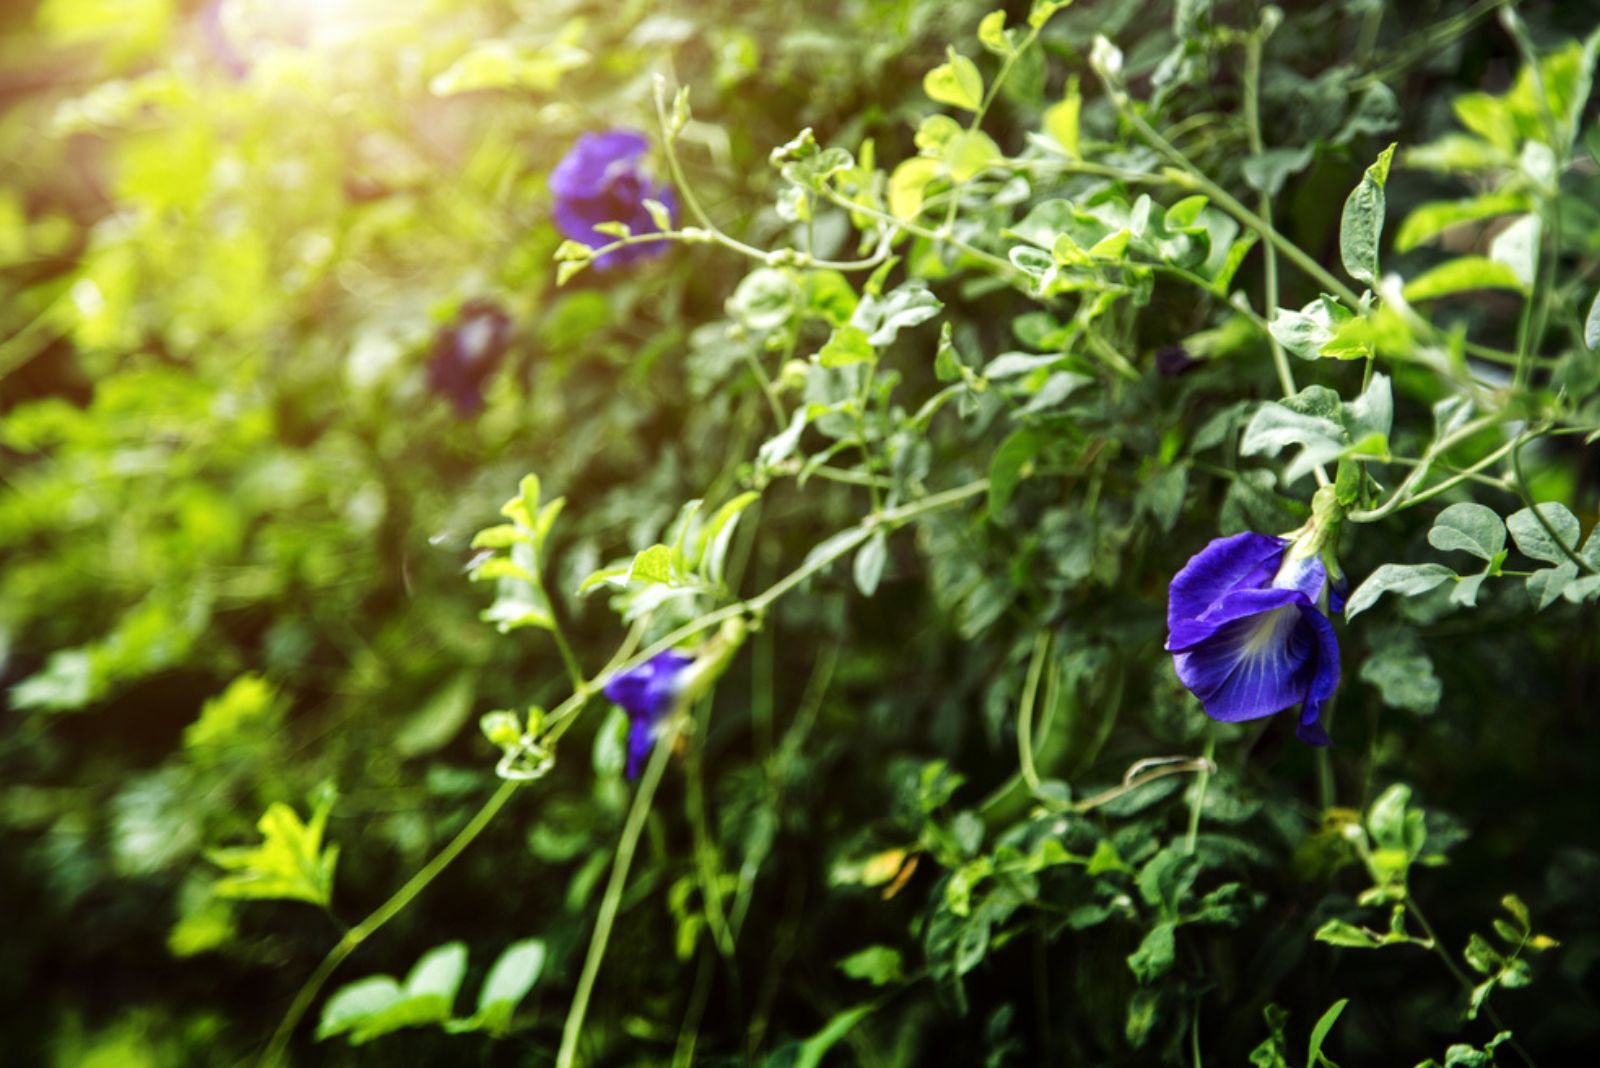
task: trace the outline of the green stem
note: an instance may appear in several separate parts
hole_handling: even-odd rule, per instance
[[[324,985],[341,963],[367,939],[401,912],[477,838],[517,791],[520,781],[505,781],[455,837],[392,896],[339,941],[299,990],[257,1064],[262,1068],[274,1068],[281,1063],[295,1029]]]
[[[1251,152],[1256,158],[1264,154],[1264,146],[1260,130],[1259,107],[1259,78],[1265,31],[1264,27],[1248,35],[1246,49],[1246,61],[1243,79],[1243,108]],[[1270,330],[1270,322],[1276,318],[1279,304],[1277,250],[1270,240],[1264,247],[1265,264],[1264,299],[1269,327],[1267,334],[1270,350],[1284,397],[1294,396],[1297,390],[1286,352]],[[1273,228],[1271,197],[1263,190],[1258,199],[1258,209],[1263,222]],[[1319,482],[1326,485],[1326,476],[1324,472]]]
[[[549,630],[562,659],[570,681],[575,688],[581,688],[585,682],[585,677],[575,654],[558,623],[554,623]],[[544,585],[540,582],[541,592]]]
[[[1579,570],[1594,575],[1597,569],[1575,551],[1552,526],[1534,502],[1520,463],[1520,451],[1532,436],[1524,432],[1514,441],[1510,453],[1513,478],[1518,495],[1548,537]]]
[[[682,713],[672,718],[668,731],[657,741],[631,806],[613,864],[610,878],[602,899],[596,924],[571,1006],[565,1021],[555,1068],[572,1068],[575,1062],[578,1042],[582,1034],[584,1019],[620,904],[628,873],[656,791],[659,786],[682,724]]]
[[[1201,817],[1201,811],[1214,765],[1216,737],[1215,723],[1209,720],[1206,725],[1206,734],[1201,765],[1197,772],[1193,799],[1190,805],[1189,819],[1185,842],[1185,854],[1190,855],[1195,853]]]
[[[550,726],[540,740],[552,747],[572,724],[603,680],[615,672],[637,665],[689,638],[745,614],[759,614],[780,597],[857,546],[879,527],[896,525],[953,506],[987,491],[988,479],[980,480],[866,517],[862,522],[823,543],[827,548],[756,597],[722,607],[680,627],[646,649],[630,657],[637,630],[595,678],[582,683],[550,714]],[[361,944],[401,912],[477,838],[522,784],[518,781],[505,781],[455,838],[382,905],[349,932],[331,950],[296,995],[258,1063],[263,1068],[274,1068],[280,1063],[294,1030],[334,971]],[[658,744],[644,781],[649,784],[652,771],[671,749],[670,740]]]
[[[1252,211],[1207,176],[1184,154],[1164,138],[1135,111],[1125,90],[1102,72],[1102,81],[1117,110],[1142,138],[1182,172],[1185,184],[1204,193],[1214,202],[1244,225],[1254,230],[1321,286],[1354,308],[1360,307],[1360,299],[1356,293],[1259,215]]]
[[[1035,798],[1053,808],[1058,807],[1058,803],[1043,793],[1034,761],[1032,738],[1034,711],[1039,685],[1051,642],[1051,631],[1042,628],[1036,633],[1028,669],[1017,713],[1017,742],[1021,774]]]
[[[1500,422],[1501,415],[1489,415],[1472,421],[1430,444],[1421,459],[1408,475],[1384,503],[1372,509],[1352,511],[1346,514],[1346,519],[1359,523],[1374,522],[1413,502],[1409,495],[1419,486],[1431,469],[1433,461],[1454,445]]]
[[[1432,948],[1471,998],[1475,985],[1456,962],[1408,890],[1405,899],[1405,908],[1422,929]],[[1484,1010],[1498,1031],[1510,1033],[1492,1004],[1484,1001]],[[1530,1068],[1537,1068],[1530,1055],[1513,1035],[1508,1042]]]

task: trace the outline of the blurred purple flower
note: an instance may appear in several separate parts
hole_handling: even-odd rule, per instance
[[[1155,356],[1156,367],[1161,376],[1171,378],[1185,374],[1203,365],[1205,361],[1194,358],[1182,345],[1171,345],[1158,350]]]
[[[212,56],[221,68],[235,81],[243,80],[250,72],[251,66],[232,39],[223,20],[223,7],[226,0],[209,0],[200,16],[200,28],[202,36]]]
[[[614,242],[615,238],[595,231],[595,225],[606,222],[625,223],[633,234],[656,233],[659,229],[642,202],[652,198],[667,208],[670,217],[676,217],[676,197],[668,184],[656,182],[642,163],[650,145],[644,135],[632,130],[619,129],[582,135],[549,175],[548,186],[555,199],[553,217],[564,236],[595,249]],[[604,270],[659,254],[665,250],[666,242],[654,242],[612,250],[593,261],[594,268]]]
[[[1248,532],[1214,540],[1188,561],[1169,586],[1167,649],[1173,653],[1177,675],[1214,720],[1234,722],[1258,718],[1301,704],[1297,736],[1310,745],[1326,745],[1330,740],[1319,722],[1321,710],[1340,680],[1339,648],[1327,614],[1331,592],[1326,567],[1316,556],[1290,552],[1291,541]]]
[[[694,663],[694,658],[674,650],[666,650],[638,666],[611,676],[604,686],[605,696],[624,710],[630,720],[626,774],[630,780],[638,777],[643,761],[652,749],[660,723],[672,709],[681,691],[686,670]]]
[[[427,364],[427,384],[436,393],[449,399],[461,417],[470,417],[483,409],[483,386],[501,363],[509,346],[511,327],[510,319],[495,305],[486,301],[474,301],[463,306],[451,325],[438,333]]]

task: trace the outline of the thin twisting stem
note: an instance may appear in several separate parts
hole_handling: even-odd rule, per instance
[[[436,855],[391,897],[339,941],[297,993],[258,1063],[263,1068],[273,1068],[280,1064],[295,1029],[324,985],[341,963],[368,938],[402,911],[445,870],[483,831],[523,784],[518,781],[505,781],[449,844]]]
[[[573,1068],[587,1008],[620,904],[627,877],[655,793],[660,784],[675,741],[681,729],[682,713],[674,716],[667,732],[657,741],[634,798],[614,860],[610,878],[602,900],[594,931],[571,1006],[564,1024],[561,1044],[556,1061],[556,1068]]]

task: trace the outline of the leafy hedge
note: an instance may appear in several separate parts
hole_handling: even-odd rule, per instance
[[[1600,34],[1583,4],[1141,3],[839,0],[807,5],[43,0],[5,13],[0,342],[1,861],[11,916],[0,972],[0,1029],[17,1064],[583,1064],[1571,1064],[1595,1047],[1600,845],[1593,829],[1600,418],[1600,133],[1590,101]],[[1185,582],[1249,545],[1272,555],[1183,611]]]

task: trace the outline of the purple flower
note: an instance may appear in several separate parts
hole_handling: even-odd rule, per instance
[[[1312,746],[1330,742],[1319,721],[1321,710],[1339,682],[1339,651],[1333,626],[1325,614],[1331,594],[1326,568],[1316,555],[1290,551],[1290,540],[1247,532],[1213,540],[1179,571],[1169,586],[1167,649],[1173,652],[1177,675],[1214,720],[1234,722],[1258,718],[1301,704],[1297,736]]]
[[[1157,371],[1163,377],[1171,378],[1183,375],[1203,365],[1205,361],[1195,358],[1181,345],[1171,345],[1158,350],[1155,356]]]
[[[509,346],[511,321],[499,308],[487,301],[474,301],[463,306],[452,324],[438,334],[427,364],[427,379],[429,387],[452,402],[460,416],[469,417],[484,408],[483,386],[501,362]]]
[[[622,708],[630,720],[626,774],[629,779],[637,778],[643,761],[652,749],[660,723],[673,708],[681,691],[687,668],[694,663],[694,658],[673,649],[658,654],[637,667],[612,675],[603,688],[606,697]]]
[[[597,133],[584,133],[551,173],[547,183],[555,199],[553,217],[564,236],[595,249],[617,240],[594,229],[598,223],[624,222],[635,235],[659,232],[643,203],[647,198],[660,202],[674,218],[677,200],[668,184],[655,182],[641,162],[650,147],[647,139],[637,131],[618,129]],[[653,242],[612,250],[593,261],[594,268],[604,270],[664,252],[666,242]]]

